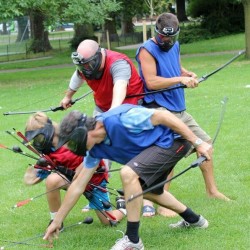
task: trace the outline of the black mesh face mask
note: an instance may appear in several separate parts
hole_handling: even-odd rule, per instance
[[[31,143],[40,153],[47,154],[52,152],[53,144],[52,145],[54,133],[55,129],[50,120],[46,123],[44,127],[40,129],[28,131],[25,132],[25,136]]]
[[[173,47],[175,43],[178,39],[180,31],[180,30],[179,26],[178,28],[175,32],[173,27],[165,27],[161,30],[157,28],[157,26],[156,25],[155,30],[157,33],[156,37],[155,37],[157,41],[158,45],[162,51],[167,52]]]
[[[67,144],[68,149],[77,155],[80,156],[86,156],[86,152],[87,150],[86,146],[87,142],[87,132],[88,132],[86,127],[85,126],[81,127],[76,128],[70,136],[70,138]]]
[[[98,72],[100,68],[102,60],[102,55],[100,46],[97,51],[94,55],[87,59],[85,59],[77,52],[73,52],[71,56],[72,59],[77,68],[86,78],[87,79],[91,80],[96,78],[98,76]]]
[[[70,148],[68,149],[77,155],[82,156],[86,156],[87,148],[87,139],[88,131],[86,126],[85,125],[87,118],[88,117],[84,114],[79,118],[77,127],[72,130],[69,134],[64,136],[60,136],[58,146],[58,148],[67,143],[67,147]]]

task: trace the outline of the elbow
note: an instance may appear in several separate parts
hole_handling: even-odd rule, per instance
[[[154,81],[152,81],[148,80],[147,82],[146,80],[146,86],[148,90],[156,90],[157,88],[157,86]]]

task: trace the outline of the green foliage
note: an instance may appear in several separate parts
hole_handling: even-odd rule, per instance
[[[8,20],[13,18],[14,17],[18,16],[23,15],[24,11],[23,10],[27,9],[29,6],[29,2],[27,1],[10,0],[6,1],[4,0],[0,0],[0,11],[1,15],[0,20]]]
[[[105,20],[109,18],[109,13],[111,12],[115,12],[120,9],[120,4],[113,0],[93,0],[95,1],[87,0],[65,0],[67,3],[67,7],[63,11],[62,17],[64,20],[68,20],[77,24],[89,23],[90,24],[103,24]]]
[[[215,35],[210,32],[206,29],[200,27],[194,26],[187,26],[189,27],[182,28],[179,36],[179,41],[181,44],[185,44],[195,42],[200,40],[204,40],[212,38]]]
[[[243,5],[239,1],[233,0],[213,0],[209,1],[197,0],[191,0],[188,7],[188,11],[191,16],[197,18],[197,17],[201,18],[202,27],[208,29],[212,33],[221,33],[223,34],[236,33],[244,31],[244,14]]]

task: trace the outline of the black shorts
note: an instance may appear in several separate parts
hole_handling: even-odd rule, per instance
[[[165,181],[167,177],[179,160],[184,157],[190,148],[191,147],[191,143],[184,139],[176,139],[171,148],[165,149],[155,145],[148,148],[135,157],[130,161],[126,165],[132,168],[134,172],[136,172],[139,177],[140,182],[143,190],[144,190],[163,181]],[[163,194],[164,186],[151,191],[152,193],[157,194]]]

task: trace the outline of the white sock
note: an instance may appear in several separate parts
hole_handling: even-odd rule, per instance
[[[55,217],[57,213],[57,212],[50,212],[51,221],[52,219],[53,221]]]
[[[122,212],[126,217],[127,213],[126,209],[122,208],[117,209]]]

